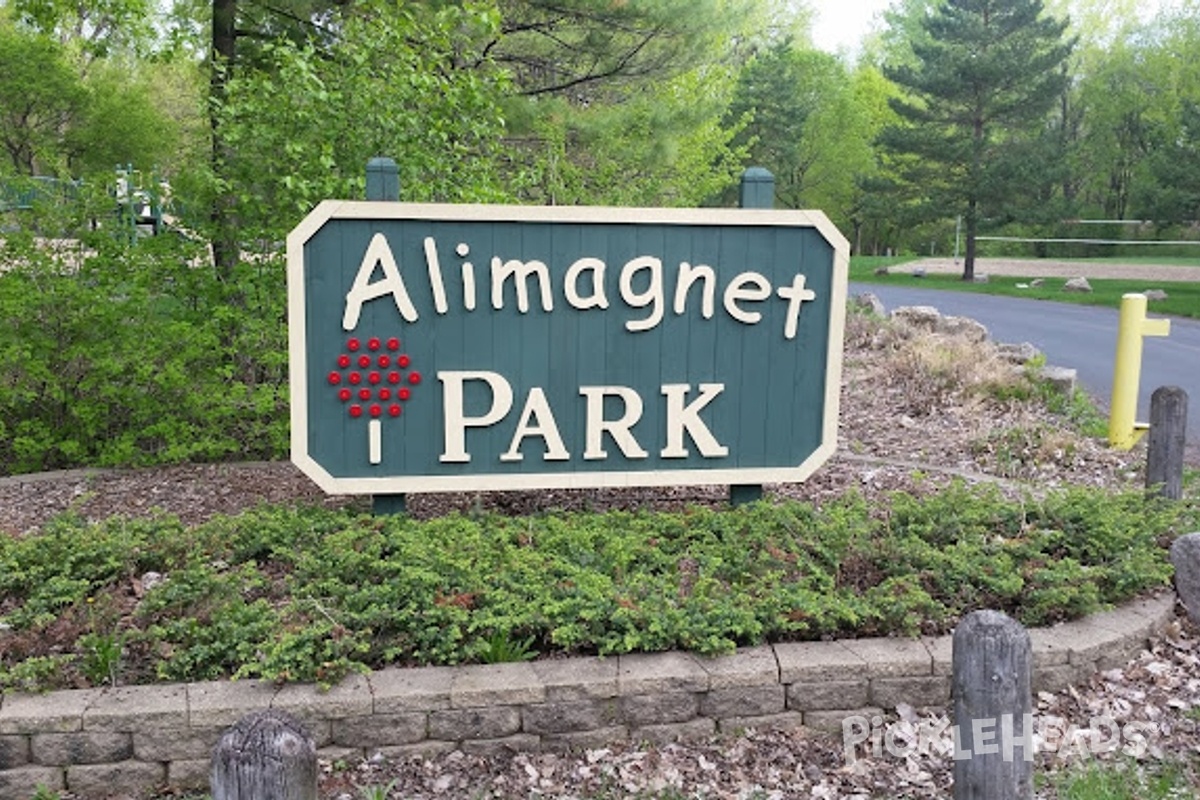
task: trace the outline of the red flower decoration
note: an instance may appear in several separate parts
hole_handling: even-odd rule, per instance
[[[351,337],[346,340],[346,352],[339,353],[336,359],[337,369],[330,371],[326,377],[330,385],[342,387],[337,390],[337,398],[346,405],[348,416],[356,420],[367,414],[374,419],[383,416],[398,417],[402,414],[401,402],[408,401],[412,395],[411,386],[419,385],[423,377],[416,371],[407,371],[412,362],[409,354],[399,353],[402,341],[397,337],[382,338],[374,336],[365,339]],[[377,356],[360,351],[364,349],[375,352],[382,351]],[[372,436],[379,435],[376,425]]]

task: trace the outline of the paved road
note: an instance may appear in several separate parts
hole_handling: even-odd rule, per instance
[[[1081,385],[1107,409],[1110,398],[1118,319],[1117,310],[1063,303],[948,291],[914,289],[851,283],[850,295],[869,291],[878,296],[888,310],[907,305],[927,305],[935,307],[944,314],[970,317],[985,324],[996,341],[1017,343],[1027,341],[1046,354],[1048,363],[1076,368]],[[1200,320],[1172,318],[1170,336],[1166,338],[1145,338],[1137,421],[1148,422],[1150,397],[1156,387],[1170,385],[1182,387],[1189,396],[1189,420],[1187,436],[1190,445],[1200,446]]]

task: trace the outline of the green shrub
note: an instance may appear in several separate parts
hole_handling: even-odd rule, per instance
[[[872,508],[854,496],[820,509],[798,502],[763,503],[719,511],[577,513],[518,518],[485,515],[451,516],[425,521],[319,509],[263,509],[185,529],[173,520],[85,522],[68,514],[35,535],[0,538],[0,619],[14,644],[0,653],[0,687],[42,688],[130,680],[204,680],[235,676],[331,683],[349,672],[392,664],[412,665],[524,659],[535,650],[598,655],[680,648],[708,655],[771,641],[847,636],[942,634],[964,613],[985,607],[1004,611],[1028,626],[1073,618],[1169,584],[1171,571],[1164,544],[1196,523],[1194,508],[1128,494],[1080,488],[1022,500],[1005,499],[996,489],[955,485],[941,494],[919,498],[900,494]],[[151,568],[166,578],[135,601],[132,579]]]

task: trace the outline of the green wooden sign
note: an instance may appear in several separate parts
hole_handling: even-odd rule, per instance
[[[292,460],[327,492],[384,494],[459,490],[760,483],[804,480],[835,449],[848,259],[848,243],[820,212],[761,210],[685,210],[437,205],[325,201],[288,238]]]

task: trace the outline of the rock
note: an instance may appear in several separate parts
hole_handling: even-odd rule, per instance
[[[874,293],[860,293],[852,298],[852,302],[854,307],[873,316],[882,318],[886,316],[886,310],[881,300]]]
[[[1016,283],[1014,288],[1021,289],[1026,289],[1030,288],[1030,284],[1026,283]]]
[[[1068,280],[1062,290],[1067,292],[1090,293],[1094,291],[1085,277],[1079,277]]]
[[[874,270],[874,275],[879,276],[886,276],[890,274],[888,267],[879,267]]]
[[[986,274],[978,274],[973,276],[973,282],[977,284],[989,284],[989,276]]]
[[[1001,343],[996,346],[998,357],[1015,364],[1023,365],[1039,357],[1041,353],[1035,346],[1028,342],[1023,342],[1018,344],[1010,343]]]
[[[142,587],[144,591],[149,591],[158,585],[162,583],[164,579],[162,574],[154,571],[149,571],[142,575],[141,580]]]
[[[912,270],[912,276],[916,278],[922,278],[926,276],[926,271],[921,268],[916,268]]]
[[[1077,370],[1070,368],[1046,365],[1039,373],[1040,378],[1048,382],[1054,390],[1065,396],[1070,396],[1075,390],[1077,378]]]
[[[1164,290],[1156,289],[1152,289],[1142,292],[1148,301],[1159,301],[1168,299],[1168,295]]]
[[[936,326],[937,332],[949,335],[965,338],[972,342],[978,343],[987,341],[989,337],[989,331],[983,324],[971,318],[956,316],[946,316],[937,321]]]
[[[1195,622],[1200,623],[1200,531],[1178,537],[1171,546],[1170,555],[1175,571],[1175,587],[1179,597],[1187,611],[1189,617]]]
[[[1034,288],[1042,286],[1044,283],[1044,279],[1038,278],[1031,281],[1029,285]]]
[[[903,306],[892,311],[889,318],[893,321],[911,328],[934,332],[938,327],[941,316],[936,308],[929,306]]]

